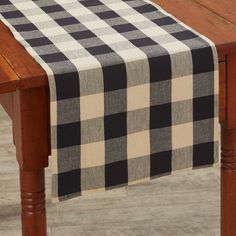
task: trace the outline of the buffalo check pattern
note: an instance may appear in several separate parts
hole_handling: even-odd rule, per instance
[[[206,165],[211,165],[218,160],[218,60],[215,45],[205,37],[194,31],[167,13],[157,5],[147,0],[0,0],[0,18],[11,30],[16,38],[45,70],[49,79],[51,102],[51,130],[52,156],[51,160],[53,185],[52,190],[53,199],[62,200],[97,190],[103,190],[135,183],[185,168],[195,168]]]

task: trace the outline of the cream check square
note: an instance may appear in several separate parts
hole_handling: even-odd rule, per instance
[[[215,70],[214,73],[214,81],[215,79],[214,84],[214,92],[215,94],[219,94],[219,81],[218,83],[219,79],[219,70]]]
[[[63,49],[64,49],[64,51],[76,50],[75,49],[75,47],[78,51],[80,49],[84,50],[84,49],[77,41],[73,41],[73,39],[69,40],[71,41],[61,42],[56,44],[57,47]]]
[[[49,37],[61,35],[66,33],[65,32],[63,29],[57,27],[59,26],[55,25],[55,27],[53,27],[42,29],[42,32]],[[68,38],[70,38],[69,36]]]
[[[88,22],[84,22],[84,24],[89,30],[93,30],[95,29],[108,27],[108,24],[107,26],[106,22],[103,21],[98,18],[97,19],[96,21]],[[112,32],[113,30],[109,28]],[[86,9],[85,7],[84,9]]]
[[[167,33],[166,31],[159,27],[158,27],[155,25],[150,24],[150,27],[148,28],[142,29],[142,32],[146,34],[148,37],[152,37],[156,36],[165,35],[167,38],[167,40],[169,36],[170,37]]]
[[[177,125],[172,127],[172,148],[174,149],[178,149],[184,147],[193,145],[193,123],[191,122],[179,125]]]
[[[115,10],[128,9],[130,9],[128,5],[125,5],[119,2],[118,3],[116,2],[113,2],[105,4],[109,7],[110,7]]]
[[[66,4],[67,3],[72,3],[76,1],[74,0],[67,0]],[[65,1],[63,0],[57,0],[58,3],[63,3]]]
[[[32,5],[27,2],[15,2],[14,5],[18,7],[23,8],[25,10],[31,9],[32,10],[36,8],[37,6],[36,7]]]
[[[57,103],[53,101],[53,102],[50,103],[50,109],[51,115],[50,117],[51,125],[57,125]]]
[[[189,76],[186,76],[178,78],[172,80],[172,102],[182,101],[185,100],[192,99],[193,97],[193,80],[192,75],[187,75]]]
[[[85,7],[83,7],[82,4],[80,8],[76,7],[75,9],[68,9],[67,11],[72,15],[82,16],[91,14],[91,11]],[[75,2],[74,0],[73,2]]]
[[[148,155],[150,154],[150,136],[149,131],[144,131],[142,132],[136,133],[128,135],[127,141],[128,149],[128,159],[130,159]]]
[[[176,54],[177,53],[189,51],[189,49],[186,45],[181,42],[180,42],[175,38],[172,36],[170,35],[166,37],[170,38],[169,39],[167,43],[163,44],[163,47],[167,50],[173,54]],[[170,40],[172,37],[172,41]]]
[[[131,45],[130,49],[119,50],[117,53],[121,56],[126,63],[129,62],[131,62],[141,60],[145,58],[146,57],[144,53],[140,50],[136,48]]]
[[[101,93],[99,94],[90,95],[86,96],[82,96],[80,99],[80,109],[81,120],[86,120],[104,116],[104,94]]]
[[[45,16],[43,12],[42,14],[32,15],[31,16],[31,21],[35,21],[34,22],[36,21],[38,23],[42,22],[46,22],[50,19],[43,17]],[[30,7],[29,5],[28,7]],[[28,11],[30,11],[29,9]]]
[[[127,21],[131,23],[142,22],[146,20],[147,19],[143,16],[144,17],[140,17],[140,14],[137,13],[132,11],[131,15],[125,16],[122,17]]]
[[[150,84],[144,84],[136,86],[132,87],[129,87],[127,90],[127,110],[130,111],[148,107],[150,106]]]
[[[117,43],[120,42],[126,42],[126,40],[122,35],[116,34],[114,31],[115,35],[114,34],[108,35],[101,35],[100,38],[105,42],[110,45],[111,44]]]
[[[86,144],[81,145],[81,168],[87,168],[92,167],[101,166],[105,164],[105,145],[104,141],[100,141],[102,142],[98,142]]]
[[[214,118],[214,141],[218,141],[220,138],[220,124],[218,116],[217,118]]]
[[[88,56],[84,57],[74,58],[76,59],[70,59],[79,71],[79,72],[93,69],[100,68],[101,68],[101,65],[96,58],[93,57],[88,54]]]
[[[50,166],[52,174],[57,174],[58,172],[58,159],[56,158],[58,155],[58,150],[53,148],[52,147],[51,153]]]

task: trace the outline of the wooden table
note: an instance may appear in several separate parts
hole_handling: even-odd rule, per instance
[[[16,147],[16,154],[20,169],[21,202],[22,206],[22,234],[25,236],[46,236],[46,220],[44,180],[44,168],[48,166],[48,157],[50,154],[49,92],[47,76],[44,71],[15,39],[6,27],[0,21],[0,102],[12,120],[13,124],[13,131],[14,143]],[[219,55],[220,77],[220,103],[219,112],[221,127],[221,147],[222,151],[221,160],[221,236],[236,236],[236,179],[236,0],[229,0],[225,1],[219,0],[154,0],[166,10],[196,30],[210,38],[216,44]]]

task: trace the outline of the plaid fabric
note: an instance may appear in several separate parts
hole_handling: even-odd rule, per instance
[[[46,71],[49,80],[51,97],[52,177],[53,181],[52,194],[54,199],[61,200],[95,190],[103,190],[139,182],[157,176],[170,173],[175,170],[212,164],[218,159],[218,102],[218,59],[214,44],[209,40],[175,19],[158,6],[146,0],[0,0],[0,18],[11,30],[16,38]]]

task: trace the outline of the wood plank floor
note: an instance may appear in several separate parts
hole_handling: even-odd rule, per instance
[[[50,201],[50,172],[47,168],[47,198],[48,220],[48,230],[49,236],[191,236],[219,236],[219,187],[220,183],[219,176],[219,165],[216,165],[212,168],[206,168],[198,170],[185,170],[172,175],[153,180],[149,182],[126,188],[122,188],[85,197],[81,197],[58,204],[52,204]],[[0,106],[0,236],[20,236],[20,218],[18,176],[17,164],[15,160],[15,150],[12,143],[11,126],[10,120]]]

